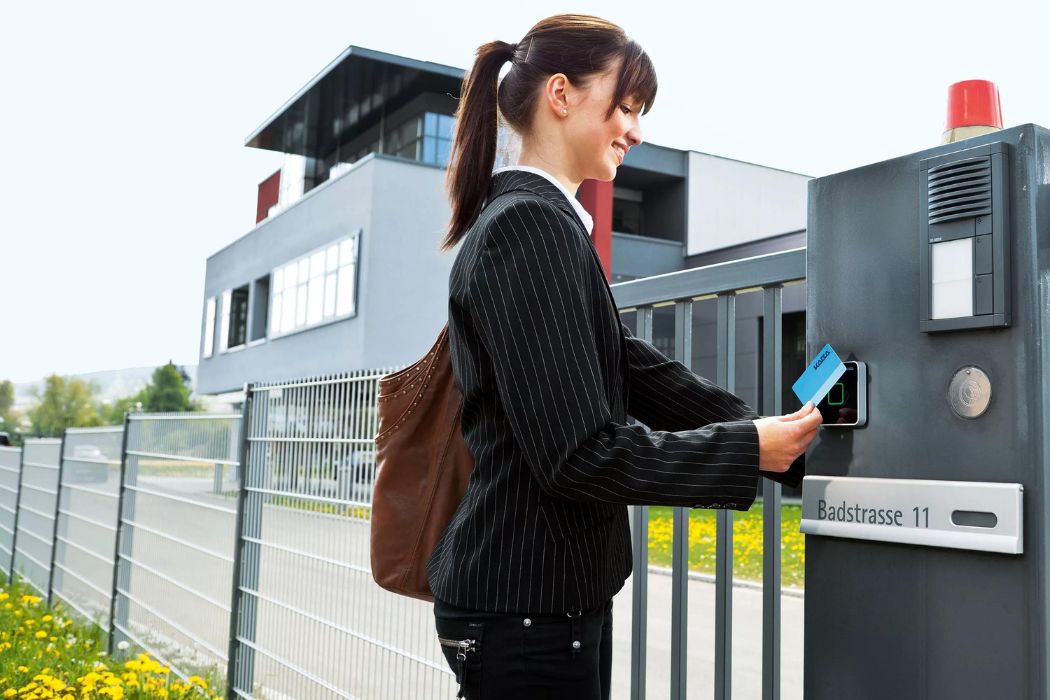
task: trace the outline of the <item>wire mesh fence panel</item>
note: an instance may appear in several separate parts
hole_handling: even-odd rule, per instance
[[[374,582],[370,568],[370,511],[375,472],[376,392],[378,379],[390,370],[362,371],[296,381],[252,386],[245,476],[237,633],[235,643],[234,688],[240,697],[273,698],[445,698],[454,696],[457,686],[441,652],[433,628],[432,605],[387,592]]]
[[[11,568],[18,489],[20,479],[22,450],[14,447],[0,446],[0,567],[6,577],[11,578]]]
[[[48,592],[60,460],[61,440],[49,438],[25,439],[23,450],[15,533],[15,552],[13,560],[14,573],[29,583],[42,597],[47,598]]]
[[[123,427],[113,426],[100,428],[67,428],[63,447],[61,477],[52,573],[52,596],[66,604],[81,615],[108,631],[112,588]]]
[[[239,443],[240,415],[176,414],[133,414],[128,418],[120,524],[111,646],[124,639],[147,649],[181,676],[226,666],[237,490],[237,451]]]

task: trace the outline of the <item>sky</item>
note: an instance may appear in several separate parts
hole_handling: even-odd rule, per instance
[[[0,31],[0,132],[5,138],[0,180],[0,380],[31,381],[44,376],[198,361],[206,258],[253,228],[258,184],[281,166],[281,154],[244,147],[247,136],[350,44],[467,69],[479,44],[498,39],[516,43],[540,18],[564,12],[596,14],[617,23],[650,54],[660,86],[653,109],[640,120],[645,141],[709,153],[818,177],[939,145],[950,83],[978,77],[998,83],[1005,127],[1031,122],[1050,127],[1049,2],[763,2],[467,2],[241,2],[119,3],[95,2],[8,3]]]

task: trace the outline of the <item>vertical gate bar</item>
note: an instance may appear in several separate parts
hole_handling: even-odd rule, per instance
[[[22,490],[25,468],[25,456],[27,444],[27,439],[23,437],[19,460],[19,466],[18,483],[16,492],[15,507],[15,515],[13,525],[10,565],[8,571],[8,583],[14,583],[15,575],[15,557],[17,549],[18,517],[20,511]]]
[[[763,690],[763,700],[780,700],[781,616],[781,546],[780,539],[781,517],[781,484],[768,479],[763,479]],[[775,285],[764,288],[763,335],[763,415],[779,415],[781,411],[782,351],[782,285]]]
[[[49,574],[47,589],[47,604],[49,608],[52,606],[53,598],[52,597],[55,561],[55,556],[57,548],[57,534],[61,492],[62,475],[63,475],[64,454],[68,429],[67,427],[63,432],[60,445],[58,471],[56,486],[54,514],[51,542],[51,554],[48,574]]]
[[[241,591],[242,559],[244,552],[243,546],[245,507],[249,451],[249,436],[251,432],[251,420],[254,389],[254,384],[247,381],[244,385],[245,396],[240,425],[240,443],[238,452],[237,479],[238,495],[237,499],[229,628],[226,697],[230,700],[236,700],[238,684],[238,657],[242,651],[245,657],[252,656],[255,651],[247,646],[240,648],[238,642],[238,633],[242,601]],[[252,691],[252,677],[241,675],[248,680],[245,690],[249,695]],[[256,585],[251,585],[252,590],[256,590]],[[252,567],[245,567],[249,572]]]
[[[115,646],[115,639],[116,633],[115,622],[118,581],[118,576],[120,568],[120,555],[123,515],[123,508],[125,493],[124,485],[127,461],[127,451],[130,428],[130,414],[127,410],[124,414],[121,453],[121,465],[118,480],[118,494],[116,528],[114,543],[113,574],[111,591],[107,648],[108,655],[112,656]]]
[[[685,700],[687,691],[688,654],[688,560],[689,548],[688,529],[690,508],[676,506],[673,510],[672,557],[672,608],[671,631],[671,688],[670,697],[675,700]],[[675,303],[674,310],[675,338],[674,359],[682,363],[687,367],[691,366],[692,312],[692,300]]]
[[[644,700],[646,687],[647,599],[648,567],[648,506],[635,504],[633,514],[633,560],[632,614],[631,673],[631,700]],[[652,306],[637,309],[636,320],[636,337],[652,342]]]
[[[716,513],[716,535],[715,594],[716,598],[715,621],[715,661],[714,692],[715,700],[729,700],[732,695],[732,617],[733,569],[733,510],[720,508]],[[719,294],[717,299],[716,348],[717,384],[730,392],[735,392],[736,293]]]

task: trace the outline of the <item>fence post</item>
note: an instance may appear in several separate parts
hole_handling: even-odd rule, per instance
[[[733,560],[733,509],[719,509],[716,513],[716,553],[715,668],[714,683],[715,689],[715,700],[730,700],[732,692]],[[719,294],[717,301],[716,343],[717,377],[718,385],[730,392],[735,393],[736,305],[736,297],[734,293]]]
[[[633,514],[632,548],[633,552],[632,623],[631,658],[631,700],[644,700],[646,693],[646,669],[648,570],[648,506],[635,504]],[[647,341],[652,342],[652,327],[653,307],[638,308],[636,316],[636,336]]]
[[[781,654],[781,484],[763,477],[763,613],[762,700],[780,700]],[[779,415],[781,410],[782,358],[782,285],[765,286],[763,320],[763,415]]]
[[[108,654],[112,656],[115,645],[116,629],[115,625],[116,607],[120,568],[120,559],[123,513],[123,506],[125,494],[124,484],[128,458],[127,451],[130,428],[130,412],[124,413],[121,453],[121,467],[119,471],[117,513],[113,565],[113,575],[111,593],[107,650]]]
[[[689,522],[691,509],[687,507],[674,507],[673,512],[672,562],[671,677],[670,699],[685,700],[687,695],[688,643]],[[691,369],[692,362],[692,301],[681,301],[674,304],[675,359]]]
[[[238,632],[243,618],[247,627],[245,636],[254,641],[256,599],[254,595],[242,596],[241,579],[245,578],[245,585],[254,591],[257,587],[259,552],[257,543],[253,542],[249,548],[244,541],[246,516],[249,507],[251,531],[246,534],[256,539],[261,535],[262,503],[262,494],[253,494],[250,505],[246,503],[250,471],[248,463],[252,453],[249,439],[253,426],[251,422],[254,387],[254,383],[244,383],[245,399],[242,409],[241,430],[237,470],[238,496],[237,500],[230,614],[226,697],[230,700],[237,698],[238,681],[243,682],[247,693],[251,695],[254,677],[254,649],[247,645],[242,647],[238,642]],[[248,559],[247,565],[242,568],[242,559]],[[244,663],[238,664],[239,655]]]
[[[56,486],[53,527],[51,541],[51,553],[49,567],[49,577],[47,587],[47,602],[49,609],[53,601],[53,591],[54,573],[57,545],[57,537],[58,523],[61,495],[61,489],[63,470],[65,445],[68,428],[64,428],[60,445]]]
[[[8,570],[9,575],[8,580],[9,584],[14,583],[15,575],[15,556],[17,548],[18,516],[20,511],[22,488],[22,484],[24,477],[25,458],[26,446],[26,438],[23,437],[19,460],[19,465],[18,484],[16,492],[15,511],[15,515],[13,523],[13,527],[10,564]]]

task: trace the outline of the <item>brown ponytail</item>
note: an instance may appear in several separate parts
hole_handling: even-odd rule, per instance
[[[642,115],[650,111],[657,89],[655,70],[647,54],[615,24],[591,15],[563,14],[542,19],[516,45],[501,41],[488,42],[477,49],[475,63],[463,80],[460,102],[455,114],[455,129],[446,180],[452,211],[449,227],[441,243],[441,250],[449,250],[457,244],[477,217],[484,202],[496,156],[497,136],[497,110],[512,129],[520,135],[528,133],[535,111],[537,93],[550,75],[562,72],[572,84],[586,89],[591,77],[605,71],[618,59],[623,59],[617,86],[607,112],[607,118],[625,97],[633,95],[643,106]],[[500,83],[499,74],[506,60],[511,60],[511,69]]]

